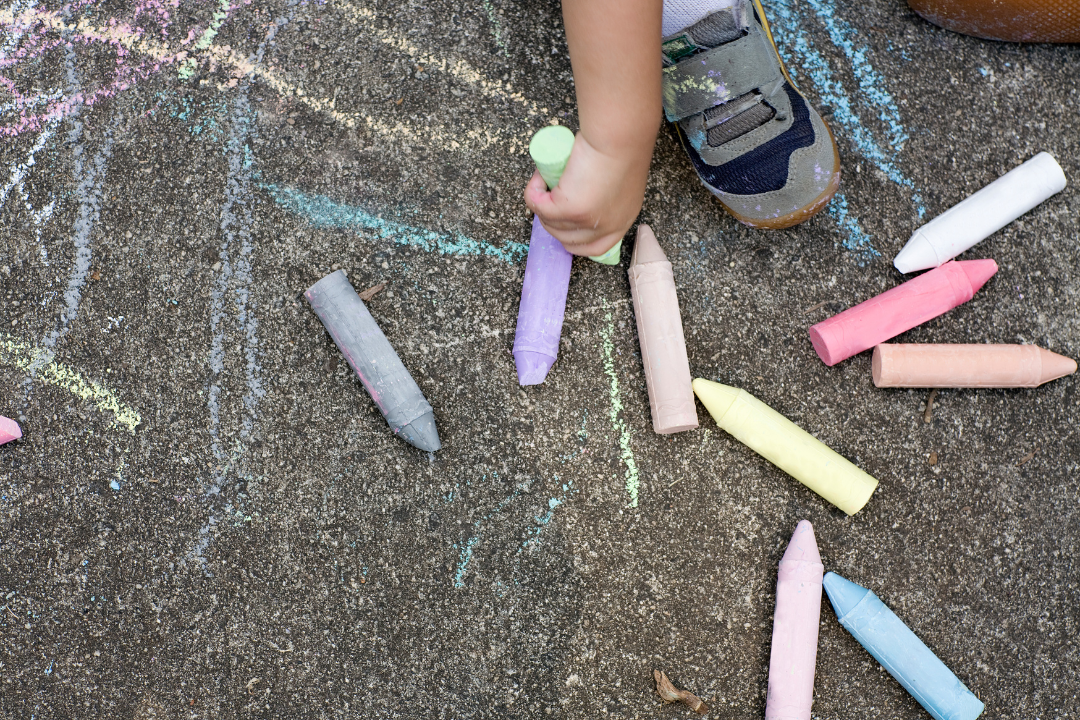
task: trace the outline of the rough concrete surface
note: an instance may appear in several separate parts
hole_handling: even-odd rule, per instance
[[[996,258],[1002,268],[974,300],[902,337],[915,342],[1032,342],[1075,358],[1080,352],[1078,49],[983,42],[929,26],[898,1],[781,0],[766,3],[780,47],[800,87],[828,117],[844,158],[842,192],[826,211],[794,230],[761,233],[740,226],[703,190],[669,130],[661,131],[642,218],[653,226],[675,267],[693,375],[744,387],[878,478],[881,486],[863,511],[849,519],[718,429],[699,405],[701,429],[667,438],[652,433],[623,256],[618,268],[575,261],[560,359],[543,386],[518,388],[510,352],[530,223],[520,195],[531,169],[524,145],[532,131],[554,119],[576,128],[572,82],[557,2],[260,1],[5,2],[0,14],[0,413],[20,420],[25,438],[0,448],[0,716],[7,718],[679,718],[689,710],[660,703],[651,675],[657,668],[713,706],[710,718],[763,716],[777,563],[799,518],[813,521],[826,567],[875,590],[1001,719],[1074,717],[1078,678],[1078,380],[1073,376],[1030,391],[941,391],[925,423],[926,392],[874,388],[868,352],[829,369],[815,357],[805,330],[810,324],[902,281],[890,260],[918,224],[1044,149],[1060,160],[1072,185],[964,256]],[[429,456],[395,439],[300,293],[337,266],[360,288],[389,283],[368,305],[434,407],[445,449]],[[925,712],[839,625],[827,602],[822,609],[815,718],[926,718]]]

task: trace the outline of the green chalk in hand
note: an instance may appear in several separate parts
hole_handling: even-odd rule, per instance
[[[572,150],[575,138],[573,133],[567,127],[558,125],[551,125],[543,128],[534,134],[529,146],[529,152],[537,168],[550,190],[556,187],[564,171]]]
[[[621,255],[622,239],[617,244],[601,255],[597,256],[589,256],[590,259],[602,264],[609,265],[618,265],[621,259]]]
[[[574,143],[574,133],[564,126],[552,125],[543,128],[534,134],[529,146],[529,152],[541,175],[550,190],[557,186],[569,159]],[[603,254],[598,256],[590,256],[591,260],[607,265],[615,265],[620,262],[622,240]]]

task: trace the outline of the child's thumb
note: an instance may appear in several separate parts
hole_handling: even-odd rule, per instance
[[[535,171],[524,191],[524,198],[526,205],[532,213],[543,215],[545,209],[549,208],[553,203],[545,182],[538,171]]]

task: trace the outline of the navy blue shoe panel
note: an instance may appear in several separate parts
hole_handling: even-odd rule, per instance
[[[712,166],[706,163],[685,137],[681,129],[676,125],[680,138],[699,176],[708,186],[726,193],[740,195],[750,195],[778,191],[785,187],[788,181],[790,158],[796,150],[814,145],[815,134],[810,118],[810,112],[803,98],[786,81],[783,86],[790,100],[793,113],[793,123],[789,129],[771,140],[733,160],[719,166]]]

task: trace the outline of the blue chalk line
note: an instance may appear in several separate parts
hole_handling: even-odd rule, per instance
[[[318,228],[326,228],[374,231],[380,239],[392,241],[396,244],[447,255],[492,257],[508,263],[514,263],[526,255],[529,245],[510,241],[501,247],[457,233],[442,233],[415,227],[376,216],[360,208],[340,203],[328,197],[270,183],[259,183],[260,187],[268,192],[278,206],[304,218],[311,225]]]
[[[858,101],[854,103],[843,85],[836,77],[823,54],[816,50],[800,27],[805,17],[794,9],[790,0],[776,0],[768,5],[776,20],[772,28],[782,46],[778,45],[779,53],[794,76],[800,71],[810,79],[822,100],[833,108],[833,117],[857,151],[878,168],[889,180],[909,191],[918,216],[924,217],[926,210],[914,184],[898,167],[898,155],[909,138],[896,102],[886,88],[884,79],[870,62],[868,47],[853,42],[859,35],[851,25],[835,16],[835,3],[831,0],[806,0],[806,4],[812,9],[828,34],[830,40],[849,60],[852,72],[859,86]],[[846,198],[839,192],[829,208],[829,213],[846,236],[843,246],[860,254],[880,255],[871,243],[872,237],[862,229],[856,217],[849,211]],[[868,107],[875,111],[878,119],[886,129],[884,141],[880,143],[872,131],[864,125],[856,107]]]

